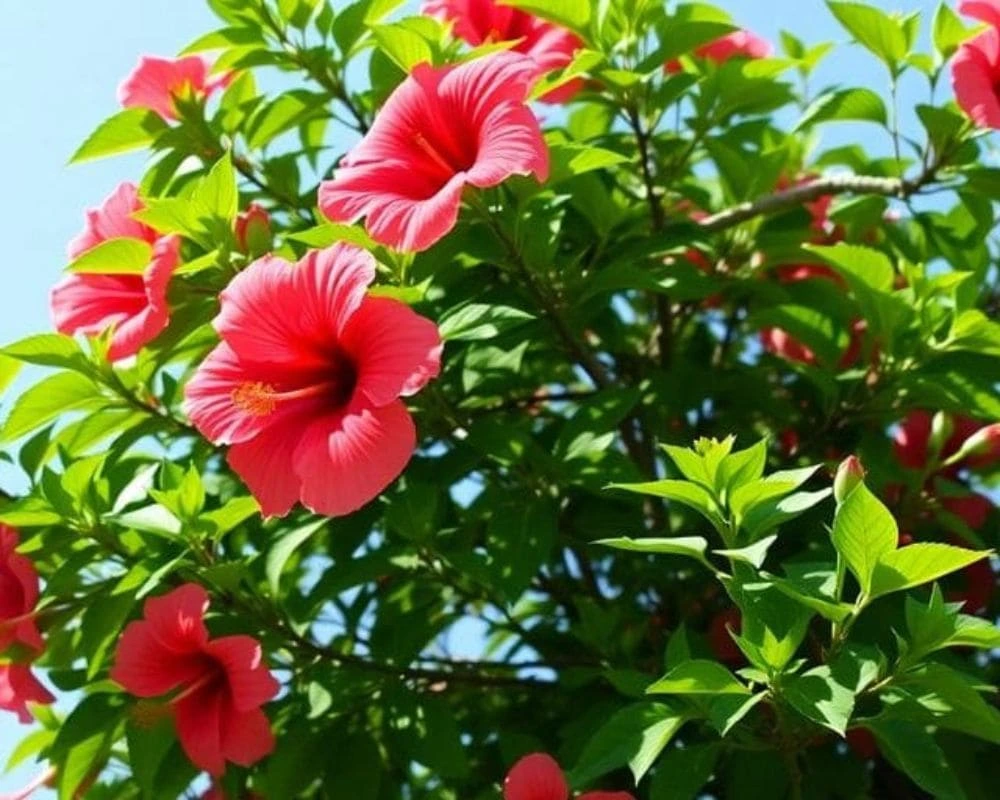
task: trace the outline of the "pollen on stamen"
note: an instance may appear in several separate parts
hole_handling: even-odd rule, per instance
[[[277,399],[275,395],[275,389],[272,385],[261,382],[247,382],[241,384],[233,390],[231,397],[235,405],[242,410],[254,416],[266,416],[274,412],[277,405]]]

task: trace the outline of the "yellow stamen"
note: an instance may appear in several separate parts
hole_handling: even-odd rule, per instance
[[[272,385],[261,382],[248,382],[240,385],[231,393],[232,401],[240,409],[254,416],[267,416],[274,412],[277,406],[277,400],[275,389]]]

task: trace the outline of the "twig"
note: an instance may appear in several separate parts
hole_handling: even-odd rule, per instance
[[[711,232],[720,232],[755,218],[783,211],[824,196],[845,194],[876,195],[905,199],[920,192],[922,188],[936,180],[937,165],[932,164],[913,179],[899,178],[886,178],[861,175],[827,177],[738,204],[703,219],[700,224],[705,229]]]

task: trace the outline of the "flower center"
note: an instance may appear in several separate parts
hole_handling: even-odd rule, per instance
[[[272,384],[259,381],[250,381],[239,384],[231,393],[232,402],[241,410],[253,416],[268,416],[275,412],[280,404],[284,402],[312,398],[324,398],[334,408],[345,405],[353,395],[357,379],[356,369],[349,359],[338,356],[334,361],[332,378],[314,383],[292,390],[280,391]]]
[[[450,175],[467,170],[475,161],[474,154],[470,157],[461,152],[461,148],[456,148],[457,152],[451,152],[452,148],[433,144],[421,132],[415,132],[412,137],[417,145],[437,166]]]

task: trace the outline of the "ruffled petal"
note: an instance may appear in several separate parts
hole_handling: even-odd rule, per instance
[[[209,643],[205,651],[222,666],[227,676],[232,702],[236,710],[242,712],[257,708],[275,697],[281,687],[263,663],[261,647],[258,641],[248,636],[236,635],[218,638]]]
[[[334,415],[316,422],[307,430],[294,454],[294,467],[301,483],[301,500],[310,510],[329,516],[340,516],[357,510],[376,497],[402,472],[412,455],[416,442],[415,426],[405,406],[398,401],[377,408],[355,407],[342,415]]]
[[[995,29],[990,29],[960,47],[952,63],[952,83],[957,103],[973,122],[983,128],[1000,129],[1000,100],[995,89],[1000,33]]]
[[[437,326],[429,320],[417,314],[404,304],[387,298],[369,297],[362,304],[345,329],[341,344],[354,363],[357,371],[357,391],[365,395],[372,405],[381,406],[392,402],[399,397],[412,395],[439,374],[442,345]]]
[[[506,777],[503,789],[504,800],[569,800],[569,788],[561,768],[551,756],[541,753],[533,753],[522,758],[511,768]]]
[[[141,311],[117,324],[111,338],[108,354],[109,360],[116,361],[136,354],[142,347],[151,342],[167,327],[169,320],[169,307],[167,301],[167,290],[169,282],[178,263],[180,241],[175,235],[159,239],[153,249],[152,259],[143,276],[143,287],[146,304]]]
[[[294,271],[293,286],[299,310],[295,320],[303,338],[321,338],[328,331],[338,338],[351,317],[361,304],[367,288],[375,278],[376,262],[372,255],[359,247],[345,243],[337,243],[331,247],[309,252],[299,263]]]
[[[450,125],[449,112],[461,115],[472,120],[474,125],[481,124],[495,107],[503,103],[524,103],[532,87],[540,75],[540,67],[534,60],[518,53],[503,51],[462,63],[443,74],[437,91],[441,104],[439,124]]]
[[[549,173],[549,154],[536,119],[530,108],[522,104],[506,103],[493,109],[480,129],[480,146],[476,162],[467,175],[468,182],[482,189],[497,185],[512,175],[526,175],[532,172],[540,182],[545,182]]]
[[[69,335],[79,334],[96,335],[110,327],[142,312],[146,305],[145,289],[140,275],[105,275],[74,273],[67,276],[52,289],[50,295],[50,310],[54,325],[59,332]]]
[[[963,0],[957,4],[958,11],[962,14],[979,20],[988,24],[996,28],[1000,28],[1000,0]]]
[[[137,238],[152,244],[156,241],[158,235],[156,231],[132,218],[132,214],[140,210],[144,207],[139,199],[136,185],[129,182],[123,182],[105,199],[99,208],[89,209],[85,212],[85,229],[68,244],[68,257],[73,260],[102,242],[115,238]]]

